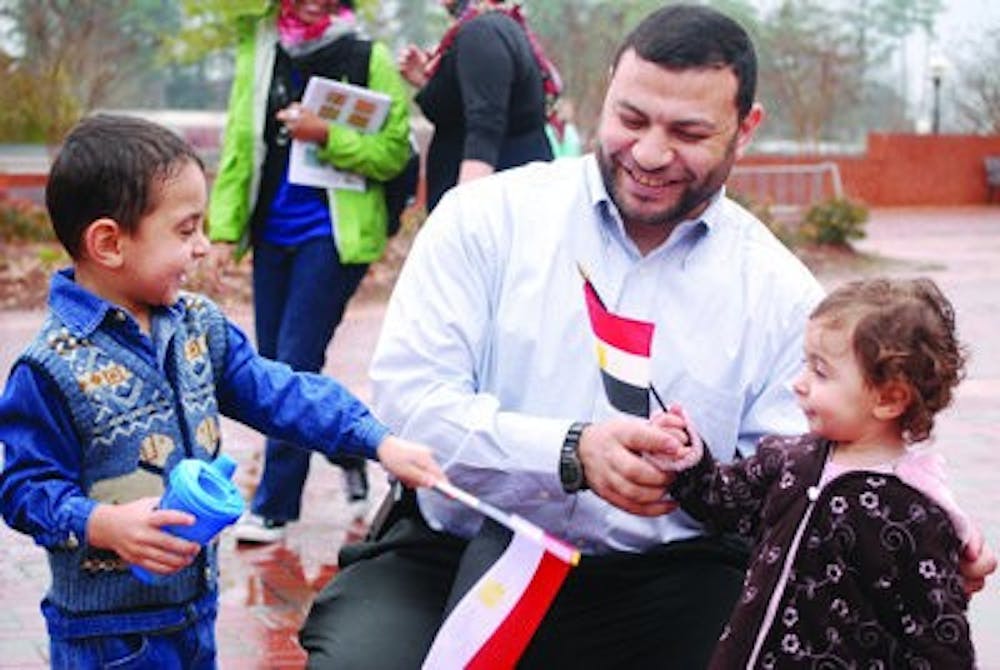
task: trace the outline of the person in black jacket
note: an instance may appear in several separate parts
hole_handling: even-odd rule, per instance
[[[558,94],[558,75],[529,30],[518,4],[491,0],[447,0],[444,4],[456,19],[435,50],[428,52],[411,45],[404,49],[399,62],[402,77],[420,89],[415,99],[424,114],[436,127],[427,158],[427,208],[431,211],[446,191],[456,184],[536,160],[551,160],[552,154],[545,134],[546,98]]]

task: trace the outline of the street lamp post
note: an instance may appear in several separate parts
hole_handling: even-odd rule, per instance
[[[929,63],[929,67],[933,89],[932,128],[932,134],[939,134],[940,130],[941,102],[940,95],[940,90],[943,76],[947,66],[947,62],[941,54],[935,54],[931,59]]]

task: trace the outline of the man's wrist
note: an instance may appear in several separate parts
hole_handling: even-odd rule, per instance
[[[591,424],[587,422],[574,422],[568,430],[561,449],[559,464],[559,475],[563,490],[567,493],[575,493],[588,488],[583,465],[579,455],[579,447],[584,429]]]

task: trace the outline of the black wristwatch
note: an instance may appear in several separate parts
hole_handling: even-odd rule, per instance
[[[579,457],[579,443],[584,429],[591,424],[584,422],[575,422],[570,426],[561,449],[559,468],[560,481],[565,492],[574,493],[588,488],[582,463]]]

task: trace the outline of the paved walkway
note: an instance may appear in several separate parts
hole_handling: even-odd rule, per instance
[[[955,406],[939,418],[937,440],[950,460],[955,489],[965,507],[980,522],[994,551],[1000,552],[1000,352],[995,340],[1000,316],[1000,207],[938,210],[883,210],[874,212],[868,235],[857,247],[884,258],[882,262],[845,272],[824,272],[822,278],[829,287],[857,273],[924,274],[937,280],[956,304],[962,338],[971,345],[972,358],[969,377],[960,388]],[[336,555],[341,544],[361,536],[365,528],[347,517],[339,472],[317,456],[304,493],[303,520],[292,527],[284,543],[264,548],[238,549],[230,536],[222,539],[222,590],[218,634],[221,668],[302,668],[305,660],[295,636],[314,594],[336,573]],[[48,569],[41,549],[0,523],[0,588],[5,606],[0,611],[0,668],[47,668],[47,641],[37,604],[48,582]],[[366,400],[369,392],[365,373],[382,315],[381,304],[352,305],[329,351],[326,371],[344,381]],[[986,592],[974,597],[970,613],[981,669],[1000,670],[1000,577],[995,575]],[[223,426],[225,449],[241,463],[237,478],[248,495],[259,472],[261,437],[227,420]],[[39,312],[0,312],[0,379],[5,378],[12,359],[41,322]],[[386,484],[377,465],[369,465],[377,500]],[[230,316],[245,327],[250,325],[250,312],[230,310]]]

